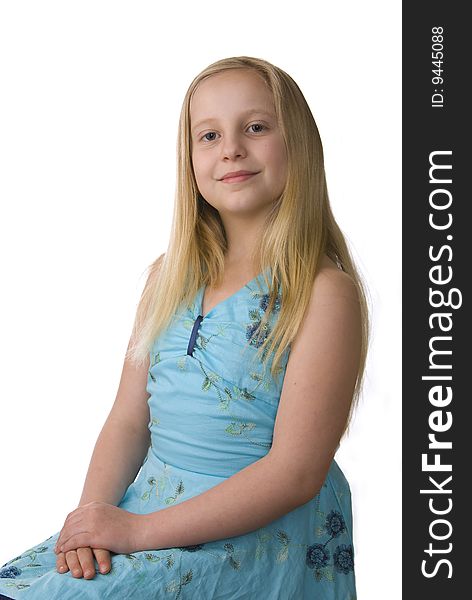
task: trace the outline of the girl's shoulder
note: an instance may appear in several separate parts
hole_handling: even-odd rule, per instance
[[[320,293],[324,294],[350,296],[354,299],[358,298],[357,288],[354,280],[349,274],[344,271],[330,258],[324,254],[317,274],[314,281],[313,288],[313,294]]]

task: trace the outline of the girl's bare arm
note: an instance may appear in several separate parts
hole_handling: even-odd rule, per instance
[[[138,369],[125,360],[118,391],[115,402],[96,442],[88,470],[79,506],[94,500],[103,501],[114,505],[118,504],[126,488],[134,479],[144,458],[150,442],[150,434],[147,426],[149,418],[147,403],[148,394],[146,392],[147,370],[146,365]],[[94,554],[102,574],[108,572],[111,566],[110,552],[106,549],[79,548],[66,554],[61,553],[57,556],[56,567],[58,572],[65,573],[70,570],[74,577],[89,579],[95,577]]]
[[[124,361],[119,387],[114,404],[97,439],[91,459],[80,499],[79,506],[92,501],[102,501],[117,506],[128,485],[134,481],[150,445],[149,418],[149,408],[147,402],[149,395],[146,389],[149,364],[149,358],[142,367],[138,368],[128,360]]]

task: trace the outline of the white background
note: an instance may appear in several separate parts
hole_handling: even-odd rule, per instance
[[[173,208],[177,122],[183,95],[194,76],[210,63],[227,56],[248,55],[267,59],[287,71],[297,81],[313,111],[323,141],[329,193],[333,210],[369,288],[373,330],[364,394],[350,432],[336,458],[352,485],[357,585],[359,600],[397,600],[401,594],[401,395],[401,305],[401,3],[391,1],[285,2],[240,0],[237,4],[211,1],[164,4],[156,2],[45,1],[0,3],[0,247],[2,286],[0,317],[1,335],[1,430],[0,565],[60,530],[67,514],[76,507],[95,441],[115,398],[125,352],[147,265],[166,249]]]

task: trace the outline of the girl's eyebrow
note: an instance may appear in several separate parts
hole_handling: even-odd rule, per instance
[[[241,116],[246,117],[251,114],[262,114],[267,116],[271,118],[275,118],[275,114],[264,109],[249,109],[243,112]],[[207,123],[213,122],[219,120],[216,118],[207,117],[209,118],[202,119],[193,125],[191,129],[192,133],[194,133],[196,129],[202,125],[202,124]]]

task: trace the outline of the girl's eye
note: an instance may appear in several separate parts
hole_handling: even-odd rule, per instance
[[[208,136],[215,135],[217,134],[214,132],[208,132],[202,136],[202,139],[206,141],[214,141],[215,138],[210,139],[206,137]]]
[[[258,128],[255,130],[253,130],[253,133],[258,133],[265,129],[265,127],[263,124],[259,123],[255,123],[251,125],[250,124],[249,128]]]

